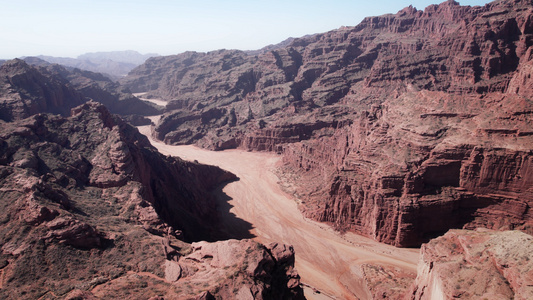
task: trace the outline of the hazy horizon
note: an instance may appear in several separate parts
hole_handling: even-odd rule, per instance
[[[410,5],[422,10],[429,5],[444,2],[432,0],[395,1],[389,0],[376,0],[366,4],[360,1],[332,0],[327,2],[315,1],[243,1],[239,0],[221,1],[207,0],[194,2],[163,0],[154,1],[96,0],[68,0],[34,1],[28,0],[10,1],[0,0],[0,26],[4,29],[0,35],[0,59],[10,59],[18,57],[39,55],[74,58],[85,53],[133,50],[142,54],[155,53],[162,55],[170,55],[190,51],[204,52],[221,49],[257,50],[266,46],[279,43],[290,37],[297,37],[334,30],[342,26],[356,26],[365,17],[394,13]],[[483,5],[492,1],[482,0],[457,1],[462,5]]]

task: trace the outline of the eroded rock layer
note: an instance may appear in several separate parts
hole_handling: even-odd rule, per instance
[[[200,240],[213,240],[222,236],[217,230],[217,210],[212,192],[221,183],[236,179],[234,175],[218,168],[160,155],[137,130],[110,113],[100,103],[89,102],[73,109],[69,118],[41,113],[13,123],[0,123],[0,208],[2,212],[0,222],[0,299],[113,298],[145,299],[162,296],[166,299],[193,298],[200,294],[225,297],[236,292],[256,299],[301,296],[298,274],[293,270],[294,252],[291,247],[283,245],[264,246],[248,240],[211,243],[185,243]]]

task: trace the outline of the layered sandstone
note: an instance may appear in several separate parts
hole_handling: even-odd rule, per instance
[[[450,228],[464,228],[521,229],[531,233],[531,153],[533,143],[529,126],[531,119],[527,75],[531,57],[530,41],[531,26],[529,22],[531,7],[527,2],[506,3],[502,2],[489,4],[483,8],[463,8],[450,1],[439,6],[428,7],[423,13],[408,9],[396,15],[365,20],[360,26],[375,24],[393,31],[392,19],[414,15],[417,22],[430,21],[448,22],[460,14],[464,23],[456,25],[471,36],[497,39],[496,43],[486,40],[484,44],[500,45],[511,44],[510,48],[522,50],[514,52],[497,51],[490,55],[486,50],[459,52],[453,57],[434,46],[431,51],[422,49],[411,56],[394,55],[384,66],[394,66],[395,72],[386,72],[382,67],[366,79],[365,88],[377,91],[395,87],[395,94],[382,102],[360,112],[351,126],[338,130],[332,137],[289,145],[284,148],[284,160],[291,170],[298,168],[303,182],[296,191],[306,202],[303,208],[308,216],[335,224],[338,228],[355,230],[378,240],[400,246],[415,246],[445,232]],[[437,63],[450,68],[459,55],[464,62],[469,54],[480,57],[496,55],[495,61],[503,64],[478,67],[479,77],[468,80],[457,72],[434,73],[430,64]],[[442,24],[437,32],[431,33],[434,38],[442,36],[436,46],[452,45],[463,40],[458,34],[445,31]],[[423,60],[425,52],[447,56],[448,60],[439,59]],[[419,68],[424,68],[424,72],[399,64],[405,57]],[[432,85],[423,83],[427,73],[435,77]],[[523,89],[513,87],[523,83]],[[406,87],[402,93],[398,85]],[[508,32],[499,34],[495,30]]]
[[[459,94],[474,93],[504,92],[527,51],[530,43],[529,3],[525,1],[507,1],[491,3],[483,7],[464,7],[453,1],[448,1],[439,5],[428,6],[424,11],[409,7],[395,14],[367,18],[356,27],[344,27],[330,32],[294,39],[286,46],[254,55],[234,50],[222,50],[205,53],[189,52],[173,56],[153,58],[131,72],[122,82],[132,90],[169,101],[169,110],[177,110],[175,114],[205,113],[214,108],[224,108],[219,119],[230,118],[233,110],[238,124],[211,123],[196,133],[194,126],[181,122],[167,122],[165,126],[156,129],[158,136],[164,136],[169,143],[196,143],[199,139],[201,145],[212,145],[234,139],[232,145],[244,146],[242,136],[255,130],[255,126],[237,126],[253,120],[257,123],[261,122],[274,131],[278,128],[267,119],[278,120],[294,114],[305,115],[318,107],[345,104],[367,107],[371,100],[380,102],[391,95],[400,94],[411,88],[450,92]],[[314,122],[313,116],[307,116],[308,122]],[[183,136],[184,131],[193,132]]]
[[[520,113],[523,99],[501,94],[503,100],[494,102],[482,110],[451,110],[428,113],[429,108],[423,98],[440,99],[457,107],[452,101],[463,101],[458,97],[452,97],[438,93],[427,94],[420,92],[405,95],[366,112],[352,125],[337,131],[332,137],[292,144],[284,148],[284,169],[288,174],[300,169],[294,182],[298,186],[294,191],[305,203],[301,206],[306,215],[319,220],[332,223],[340,229],[349,229],[397,246],[415,246],[445,232],[450,228],[464,228],[521,229],[531,233],[532,217],[530,213],[532,173],[530,148],[533,143],[529,134],[530,115]],[[515,108],[494,119],[491,109],[498,110],[505,101],[515,102],[505,106]]]
[[[229,295],[235,290],[258,299],[301,295],[297,273],[292,269],[295,254],[290,247],[272,245],[267,247],[248,240],[213,243],[186,243],[202,240],[214,240],[225,237],[217,228],[218,213],[212,191],[223,182],[236,179],[234,175],[217,168],[162,155],[139,132],[97,102],[88,102],[73,109],[71,117],[38,114],[16,122],[0,124],[0,206],[3,212],[0,223],[0,297],[4,299],[109,298],[139,298],[162,297],[169,299],[193,298],[202,293],[217,296]]]

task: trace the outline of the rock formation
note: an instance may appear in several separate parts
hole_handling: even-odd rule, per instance
[[[298,274],[293,270],[294,256],[292,248],[279,245],[264,246],[248,240],[236,241],[186,243],[202,240],[214,240],[222,236],[217,229],[217,210],[212,191],[222,183],[235,179],[234,175],[218,168],[164,156],[155,150],[137,130],[109,112],[103,105],[91,101],[75,108],[69,118],[47,114],[37,114],[18,121],[0,124],[0,207],[3,211],[0,221],[0,299],[67,299],[163,297],[167,299],[193,298],[202,293],[213,296],[229,295],[235,291],[258,299],[301,296]]]
[[[224,50],[207,53],[186,53],[174,56],[153,58],[134,70],[122,82],[133,90],[170,101],[167,112],[153,130],[154,136],[170,144],[195,144],[214,150],[237,147],[283,153],[285,180],[292,179],[293,191],[303,201],[302,209],[308,217],[334,224],[340,230],[351,230],[397,246],[416,246],[453,228],[519,229],[532,233],[531,151],[533,143],[532,118],[533,4],[526,0],[495,1],[482,7],[462,6],[451,0],[419,10],[409,7],[394,14],[366,18],[359,25],[292,40],[284,47],[252,55],[243,52]]]
[[[303,184],[296,191],[307,200],[304,209],[309,216],[332,223],[342,229],[351,229],[379,240],[399,246],[416,246],[453,228],[521,229],[532,233],[531,198],[531,151],[533,143],[530,126],[532,107],[529,100],[527,75],[531,54],[531,3],[524,1],[499,1],[482,7],[461,7],[451,0],[438,6],[430,6],[423,12],[407,9],[393,16],[368,18],[359,25],[360,29],[377,27],[412,37],[417,28],[434,41],[425,41],[422,48],[396,53],[389,53],[386,62],[375,62],[361,88],[382,95],[387,92],[393,95],[360,112],[351,125],[337,130],[333,136],[289,145],[284,148],[284,160],[290,169],[299,168]],[[474,51],[465,46],[459,50],[454,45],[464,41],[466,36],[483,37],[484,41],[474,41],[478,45],[486,45]],[[468,79],[469,73],[450,66],[472,60],[481,62],[479,66],[468,66],[475,76]],[[428,31],[426,27],[410,25],[404,29],[395,29],[405,17],[411,20],[405,24],[443,22],[429,26],[437,31]],[[352,88],[351,97],[360,97],[360,93]],[[455,31],[444,30],[454,25]],[[453,20],[461,20],[460,24],[453,24]],[[493,63],[482,63],[492,58]],[[441,73],[431,70],[448,70]],[[396,69],[387,71],[384,67]]]
[[[299,185],[296,191],[305,202],[303,209],[308,216],[331,223],[341,229],[351,229],[379,240],[399,246],[415,246],[445,232],[450,228],[464,228],[521,229],[531,233],[532,218],[529,208],[532,204],[531,148],[532,142],[528,126],[531,117],[521,113],[520,98],[501,94],[503,101],[492,101],[483,109],[468,110],[447,108],[446,112],[431,112],[434,108],[424,104],[431,99],[439,98],[452,107],[462,107],[456,102],[465,100],[436,93],[419,92],[405,95],[376,107],[364,114],[352,125],[339,130],[331,137],[289,145],[284,150],[285,171],[290,172],[295,169],[304,170],[297,174]],[[511,110],[494,114],[503,102]]]
[[[1,82],[0,93],[0,119],[7,121],[22,119],[34,114],[48,112],[66,116],[70,113],[70,109],[83,103],[92,98],[108,106],[111,112],[123,115],[137,114],[142,115],[151,115],[158,114],[159,110],[151,105],[135,97],[111,80],[100,74],[76,69],[70,70],[58,65],[51,65],[41,60],[34,58],[26,58],[27,62],[17,59],[9,61],[0,67],[0,78]]]
[[[30,66],[23,61],[16,59],[4,63],[0,68],[0,96],[0,119],[7,121],[17,120],[29,117],[31,115],[43,112],[47,112],[66,115],[70,112],[70,109],[85,102],[84,97],[72,87],[63,79],[52,76],[47,72],[42,72]]]
[[[483,231],[452,230],[443,236],[433,240],[422,247],[417,277],[411,292],[406,298],[419,299],[531,299],[533,295],[533,288],[531,284],[533,280],[533,263],[530,259],[533,248],[533,237],[518,231],[505,231],[501,232]]]
[[[78,69],[68,70],[60,65],[53,65],[46,67],[49,71],[56,75],[66,79],[74,88],[87,98],[102,103],[113,113],[125,116],[135,115],[148,116],[160,114],[160,110],[151,104],[141,100],[131,94],[128,90],[99,73],[95,73]]]

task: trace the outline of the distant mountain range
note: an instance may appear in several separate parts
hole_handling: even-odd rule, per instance
[[[86,53],[77,57],[77,59],[84,60],[95,61],[110,60],[123,63],[128,63],[138,65],[144,63],[147,59],[151,57],[160,56],[159,54],[155,53],[142,54],[136,51],[130,50],[124,51],[99,52]]]
[[[37,57],[50,63],[57,63],[69,67],[78,68],[84,70],[106,74],[113,79],[117,79],[126,75],[135,67],[145,62],[148,58],[158,56],[160,55],[154,53],[142,54],[136,51],[129,50],[127,51],[98,52],[82,54],[76,58],[45,56],[37,56]]]

